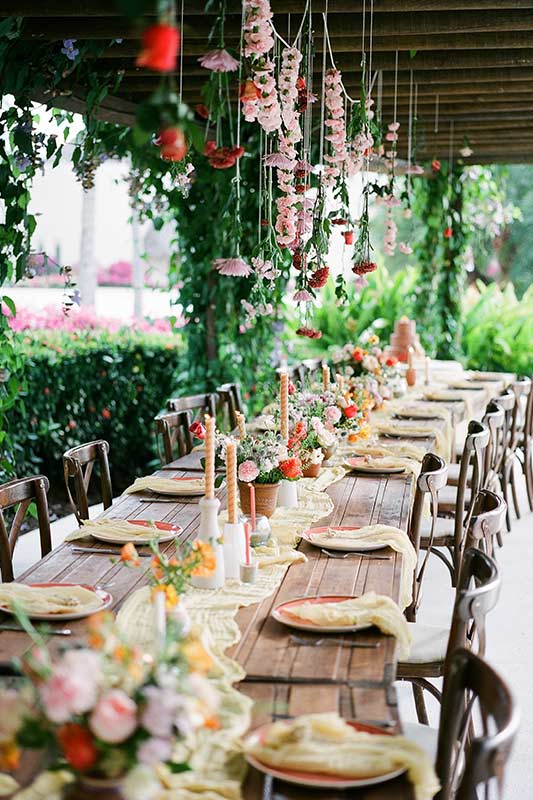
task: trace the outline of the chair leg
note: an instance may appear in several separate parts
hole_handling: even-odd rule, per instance
[[[510,482],[513,500],[513,503],[517,519],[521,519],[521,514],[519,505],[516,485],[515,474],[515,466],[514,463],[511,467],[510,476]]]
[[[530,510],[533,511],[533,452],[530,452],[527,447],[524,453],[524,469],[527,493]]]
[[[511,530],[511,521],[509,507],[508,475],[508,470],[505,465],[502,470],[500,483],[501,481],[502,493],[507,506],[506,517],[506,526],[509,533]]]
[[[429,725],[429,719],[426,707],[423,688],[415,682],[412,682],[412,689],[418,721],[420,724]]]

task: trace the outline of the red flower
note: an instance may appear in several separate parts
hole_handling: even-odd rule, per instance
[[[396,357],[388,357],[385,362],[387,366],[391,367],[396,365],[398,360],[397,359]]]
[[[198,104],[194,106],[195,113],[203,119],[208,119],[209,117],[209,110],[207,106],[203,104]]]
[[[280,463],[279,467],[286,479],[293,480],[303,477],[301,461],[298,457],[294,457],[286,460]]]
[[[309,287],[314,288],[322,288],[326,284],[329,274],[329,267],[322,267],[314,271],[311,275],[308,282]]]
[[[195,437],[201,439],[205,439],[206,434],[206,430],[203,424],[199,421],[195,421],[190,425],[189,430]]]
[[[293,382],[291,381],[289,381],[288,387],[288,391],[289,395],[295,394],[296,388]]]
[[[351,404],[346,406],[343,410],[343,412],[346,417],[346,418],[351,419],[357,414],[358,410],[358,406],[354,404]]]
[[[358,362],[362,362],[364,355],[364,351],[360,348],[355,348],[352,354],[353,359]]]
[[[346,230],[342,232],[345,240],[345,244],[350,245],[352,245],[354,240],[354,232],[351,230]]]
[[[241,84],[239,94],[241,101],[247,101],[256,99],[260,97],[261,95],[260,91],[252,80],[248,80]]]
[[[136,61],[136,66],[147,67],[162,72],[170,72],[176,69],[177,56],[180,44],[180,32],[176,27],[169,25],[158,23],[147,28],[143,34],[143,45],[142,50]]]
[[[312,339],[319,339],[323,336],[321,331],[306,327],[307,326],[302,326],[296,330],[296,335],[306,337]]]
[[[377,268],[377,264],[368,260],[357,262],[353,266],[352,270],[355,274],[360,275],[366,274],[375,271]]]
[[[45,395],[49,395],[50,393],[50,389],[47,387],[46,386],[43,390],[43,392]]]
[[[182,130],[177,127],[171,127],[160,130],[156,143],[160,149],[160,154],[163,159],[176,162],[183,160],[187,153],[188,147],[186,138]]]
[[[297,251],[293,254],[292,261],[293,265],[296,269],[301,270],[305,263],[305,256],[301,252]]]
[[[211,166],[216,169],[225,169],[234,166],[236,162],[236,160],[242,156],[244,152],[244,148],[240,147],[228,148],[230,147],[217,147],[216,142],[211,140],[206,143],[204,153],[206,155]]]
[[[93,737],[89,731],[81,725],[74,723],[69,723],[60,727],[57,732],[57,736],[59,743],[67,761],[75,770],[83,772],[90,770],[96,762],[98,756],[98,752],[95,746]]]
[[[300,183],[295,186],[295,192],[298,194],[303,194],[310,188],[308,184],[304,183]]]
[[[103,418],[107,420],[109,420],[111,417],[111,413],[110,411],[106,406],[102,411],[101,413]]]
[[[432,161],[431,166],[433,172],[439,172],[441,169],[441,162],[436,159]]]
[[[70,420],[68,423],[68,428],[72,430],[76,428],[77,427],[77,423],[73,420]]]
[[[331,220],[331,223],[335,225],[343,225],[347,224],[347,220],[343,218],[335,218]]]
[[[444,237],[448,239],[452,238],[453,232],[451,227],[446,227],[443,233]]]

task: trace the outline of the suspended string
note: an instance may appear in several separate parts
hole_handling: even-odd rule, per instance
[[[306,0],[306,4],[304,10],[301,23],[293,42],[293,45],[289,44],[290,38],[290,14],[289,17],[289,28],[288,37],[289,41],[287,41],[279,34],[271,19],[270,21],[270,25],[275,36],[285,47],[289,48],[296,45],[300,38],[302,33],[304,24],[308,11],[310,7],[310,0]]]
[[[437,93],[435,97],[435,114],[434,133],[438,133],[439,125],[439,94]]]
[[[397,113],[397,104],[398,82],[398,73],[399,53],[396,49],[395,56],[395,63],[394,86],[394,102],[393,106],[394,110],[393,113],[393,121],[396,121]]]
[[[240,256],[240,231],[241,227],[240,220],[240,185],[241,181],[240,164],[240,159],[237,157],[236,164],[235,186],[236,188],[236,203],[235,216],[238,234],[237,235],[237,256]],[[239,53],[239,62],[238,85],[240,88],[242,81],[243,46],[244,32],[245,10],[245,4],[242,2]],[[241,134],[241,109],[238,107],[237,117],[236,146],[240,148]]]
[[[180,17],[180,34],[181,38],[180,57],[180,64],[179,87],[179,100],[180,104],[182,103],[183,85],[183,67],[184,49],[183,45],[184,31],[184,0],[182,0],[181,4]]]
[[[258,197],[258,244],[261,245],[262,233],[263,196],[263,173],[265,168],[264,164],[263,155],[264,142],[263,135],[263,130],[260,126],[259,131],[259,174]]]
[[[377,111],[379,119],[381,119],[382,113],[383,88],[383,73],[380,69],[378,73],[377,88]]]
[[[374,0],[370,0],[370,12],[369,35],[369,53],[368,66],[367,79],[368,85],[367,96],[370,97],[373,85],[375,78],[371,82],[372,68],[373,44],[373,28],[374,6]]]
[[[448,157],[449,165],[449,181],[451,185],[452,178],[453,156],[453,149],[454,127],[454,122],[452,119],[450,122],[449,145],[449,153]]]
[[[321,81],[321,104],[320,127],[319,156],[319,162],[322,166],[324,162],[324,138],[325,132],[324,128],[325,124],[325,77],[326,69],[327,47],[326,22],[328,11],[328,0],[325,1],[325,11],[323,15],[324,20],[323,29],[323,45],[322,58]]]
[[[413,110],[413,70],[410,70],[409,100],[409,111],[408,134],[408,151],[407,153],[408,169],[411,165],[412,143]]]
[[[328,53],[330,58],[331,64],[333,69],[337,70],[331,44],[327,22],[326,15],[323,13],[322,15],[324,23],[324,32],[326,37]],[[350,103],[356,103],[360,101],[351,97],[346,90],[343,82],[341,80],[340,85],[344,94]]]

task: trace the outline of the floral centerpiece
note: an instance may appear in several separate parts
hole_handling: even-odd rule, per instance
[[[119,792],[127,800],[138,800],[141,785],[146,800],[162,791],[155,765],[165,764],[173,771],[187,770],[189,765],[172,760],[176,742],[188,739],[202,727],[217,727],[217,697],[206,677],[212,661],[194,634],[183,635],[179,624],[169,618],[163,645],[155,657],[130,644],[119,629],[111,612],[103,612],[89,619],[89,645],[52,654],[41,636],[21,614],[19,619],[34,640],[34,646],[19,663],[26,681],[21,689],[5,688],[0,693],[0,703],[4,712],[0,726],[0,768],[16,770],[21,748],[46,751],[52,769],[58,769],[65,783],[76,781],[80,796]]]
[[[403,394],[403,380],[396,357],[385,355],[378,336],[373,333],[361,338],[357,345],[348,343],[332,352],[331,357],[333,362],[337,365],[346,365],[344,370],[347,377],[356,379],[355,384],[362,386],[375,396],[376,406],[380,405],[380,400],[389,399],[395,394]],[[373,381],[377,384],[378,392],[375,391]],[[363,383],[357,382],[357,379],[361,379]]]

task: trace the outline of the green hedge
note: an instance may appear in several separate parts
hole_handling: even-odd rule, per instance
[[[173,335],[139,333],[132,331],[113,333],[106,331],[67,332],[44,330],[20,333],[17,344],[25,358],[24,378],[19,403],[8,413],[8,424],[14,444],[15,474],[20,476],[42,472],[51,480],[51,498],[61,500],[65,497],[62,472],[62,453],[72,446],[98,438],[109,441],[113,491],[118,492],[149,467],[156,455],[153,431],[153,419],[167,399],[182,350],[181,336]]]

